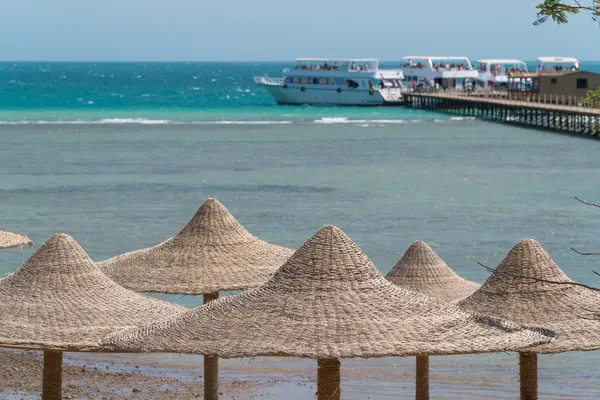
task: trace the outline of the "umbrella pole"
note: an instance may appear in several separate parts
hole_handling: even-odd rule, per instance
[[[218,383],[218,356],[206,355],[204,358],[204,400],[218,400],[219,396]],[[211,301],[218,299],[219,295],[218,291],[213,293],[203,294],[203,303],[206,304]]]
[[[429,356],[416,356],[416,400],[429,400]]]
[[[42,400],[61,400],[62,394],[62,351],[57,351],[45,350],[43,358],[43,375]]]
[[[538,400],[538,378],[537,353],[519,353],[520,386],[520,400]]]
[[[317,386],[317,400],[341,400],[340,389],[340,359],[318,359]]]

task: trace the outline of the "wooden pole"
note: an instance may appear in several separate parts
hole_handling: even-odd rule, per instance
[[[538,378],[537,355],[536,353],[519,353],[520,384],[520,400],[538,400]]]
[[[429,356],[416,356],[416,400],[429,400]]]
[[[42,400],[61,400],[62,394],[62,351],[55,351],[45,350],[43,358],[43,375]]]
[[[337,359],[318,359],[317,384],[317,400],[341,400],[340,381],[340,361]]]
[[[204,400],[218,400],[219,396],[218,383],[218,357],[213,355],[204,356]],[[211,301],[218,299],[219,295],[218,291],[213,293],[203,294],[203,303],[206,304]]]

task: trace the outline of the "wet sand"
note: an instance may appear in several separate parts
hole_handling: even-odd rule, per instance
[[[163,354],[103,354],[65,353],[63,397],[74,399],[185,399],[202,398],[202,356]],[[315,391],[316,361],[291,358],[262,358],[220,360],[220,390],[222,400],[247,399],[272,399],[301,400],[314,398]],[[431,357],[431,398],[451,400],[480,399],[518,399],[518,377],[517,356],[513,354],[490,354],[475,356]],[[345,400],[388,399],[414,399],[414,357],[362,360],[343,360],[342,365],[342,395]],[[570,362],[575,360],[567,354],[540,357],[540,399],[600,399],[600,390],[594,382],[595,369]],[[41,354],[37,352],[0,351],[0,399],[38,399],[41,388]],[[573,367],[580,370],[580,379],[561,379],[562,370]]]
[[[141,400],[154,399],[184,399],[203,398],[203,391],[201,380],[183,377],[176,373],[167,373],[163,370],[136,365],[134,358],[130,361],[124,360],[94,363],[69,357],[74,353],[67,353],[64,358],[63,375],[63,398],[70,399],[137,399]],[[0,350],[0,399],[39,399],[42,383],[42,352],[24,351]],[[224,397],[241,400],[251,388],[250,384],[244,381],[224,380],[221,384],[220,390]]]

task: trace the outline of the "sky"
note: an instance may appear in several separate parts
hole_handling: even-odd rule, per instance
[[[384,60],[398,60],[405,55],[434,55],[467,56],[473,58],[515,58],[532,60],[539,56],[573,56],[583,60],[600,60],[600,26],[586,15],[574,16],[569,24],[559,25],[549,22],[537,28],[532,25],[536,17],[535,6],[543,0],[435,0],[425,1],[389,0],[303,0],[297,1],[267,0],[0,0],[0,60],[12,61],[286,61],[301,57],[375,57]]]

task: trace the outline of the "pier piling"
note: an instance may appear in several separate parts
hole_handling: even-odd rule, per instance
[[[468,116],[515,125],[559,131],[572,134],[592,136],[597,136],[600,132],[600,109],[583,107],[583,99],[562,96],[550,96],[526,93],[499,93],[491,92],[485,95],[453,92],[417,93],[413,92],[405,95],[405,104],[412,107],[426,109],[433,111],[451,114]]]

